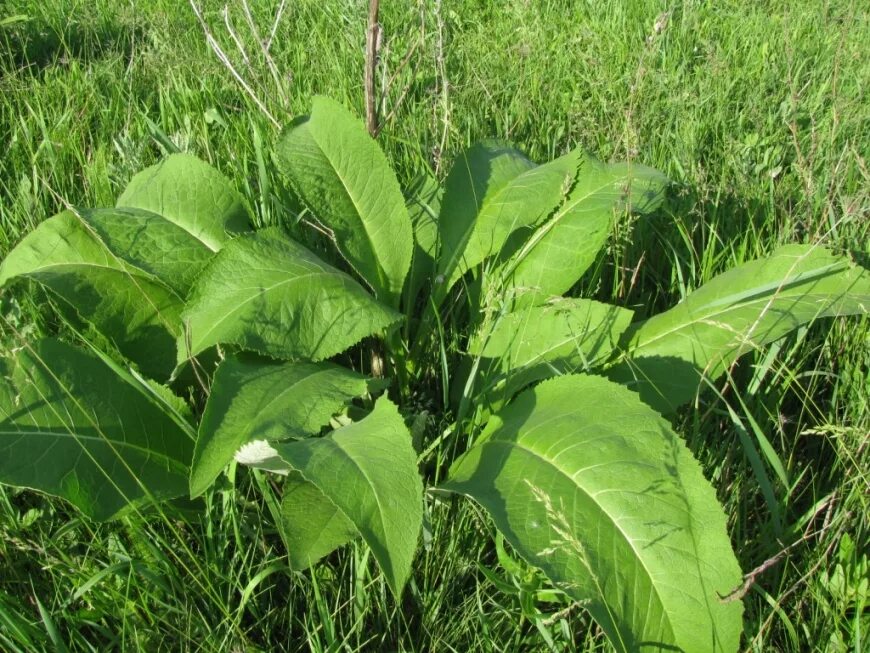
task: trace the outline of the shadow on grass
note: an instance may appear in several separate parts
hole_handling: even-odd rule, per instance
[[[66,16],[24,16],[21,20],[0,28],[1,58],[9,62],[1,67],[10,71],[29,67],[35,74],[56,64],[65,64],[73,60],[85,62],[108,56],[121,56],[127,63],[132,59],[136,43],[146,38],[148,33],[147,27],[143,22],[124,15],[115,15],[91,8]]]

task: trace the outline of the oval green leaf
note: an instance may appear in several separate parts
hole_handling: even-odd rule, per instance
[[[171,288],[181,297],[186,297],[195,279],[213,256],[213,252],[189,232],[163,216],[140,209],[116,208],[112,209],[79,209],[78,213],[111,253],[131,265],[152,275]]]
[[[554,378],[518,396],[510,405],[490,420],[478,444],[454,465],[444,489],[465,494],[486,508],[503,534],[526,560],[542,569],[553,582],[588,609],[618,650],[737,651],[741,629],[742,603],[719,600],[741,582],[741,574],[727,537],[725,516],[697,462],[666,421],[626,389],[599,377],[577,375]]]
[[[471,353],[481,357],[480,369],[484,385],[481,391],[487,394],[490,401],[504,401],[530,383],[561,374],[589,370],[601,364],[612,352],[617,345],[621,335],[630,325],[632,314],[630,310],[586,299],[560,298],[544,305],[513,312],[500,317],[484,343],[473,342],[469,348]]]
[[[336,247],[358,273],[370,284],[378,298],[396,308],[411,261],[413,244],[411,223],[398,182],[383,152],[366,131],[361,122],[339,103],[324,97],[315,97],[310,115],[294,121],[279,141],[276,152],[280,167],[304,202],[310,207],[316,217],[332,230]]]
[[[529,228],[541,223],[564,202],[565,195],[571,190],[577,166],[577,154],[572,152],[551,162],[527,169],[503,185],[488,191],[478,214],[474,221],[463,252],[448,282],[449,287],[463,274],[489,257],[499,253],[511,235],[521,228]]]
[[[305,248],[290,239],[277,227],[239,237],[227,243],[196,281],[183,316],[186,332],[178,342],[179,363],[217,344],[231,344],[275,358],[321,360],[341,352],[367,336],[385,329],[400,319],[401,315],[374,300],[358,283],[342,272],[326,264]]]
[[[153,391],[113,364],[90,353],[53,339],[46,339],[20,349],[14,359],[5,361],[0,383],[0,482],[34,489],[65,498],[90,517],[100,520],[112,518],[131,505],[181,496],[186,493],[188,466],[193,448],[192,436]]]
[[[640,324],[627,345],[625,359],[610,370],[609,377],[639,392],[642,399],[660,411],[669,412],[696,396],[702,379],[714,380],[742,354],[774,341],[800,326],[826,316],[870,313],[870,273],[846,257],[836,255],[822,247],[810,245],[789,245],[777,249],[770,257],[746,263],[721,274],[691,294],[679,305]]]

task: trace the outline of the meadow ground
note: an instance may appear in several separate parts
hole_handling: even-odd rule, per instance
[[[486,136],[510,140],[540,162],[580,144],[604,160],[634,159],[663,170],[674,182],[666,206],[650,219],[620,227],[580,291],[645,313],[660,310],[724,269],[788,242],[821,242],[866,253],[870,244],[870,99],[870,12],[858,0],[580,3],[576,1],[382,2],[382,145],[405,182],[427,167],[442,178],[458,150]],[[608,650],[601,633],[579,608],[554,599],[539,576],[496,545],[488,518],[468,503],[428,503],[430,524],[402,603],[394,601],[364,545],[351,544],[308,573],[289,573],[274,522],[274,493],[266,477],[238,471],[231,485],[207,494],[203,520],[130,518],[98,526],[63,503],[23,490],[0,487],[0,651],[61,650],[565,651]],[[254,1],[248,18],[241,3],[203,3],[203,21],[248,87],[247,91],[213,52],[189,3],[178,0],[5,0],[0,12],[0,256],[38,223],[67,205],[109,207],[132,174],[171,151],[191,151],[221,169],[243,193],[260,224],[284,222],[303,237],[292,198],[268,162],[280,125],[305,112],[314,93],[332,96],[361,113],[366,3],[361,0]],[[702,463],[728,513],[731,538],[745,573],[757,569],[745,598],[745,649],[760,651],[864,651],[870,636],[868,504],[870,484],[868,318],[819,322],[742,361],[719,398],[708,391],[697,409],[682,411],[676,425]],[[24,286],[2,295],[1,345],[59,329],[44,294]],[[286,7],[273,35],[272,20],[280,4]]]

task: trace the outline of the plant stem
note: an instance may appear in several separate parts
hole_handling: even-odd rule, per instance
[[[375,100],[375,82],[380,36],[380,29],[378,21],[379,7],[379,0],[370,0],[369,4],[368,23],[366,34],[366,40],[364,82],[366,118],[366,126],[369,133],[374,139],[377,135],[378,131],[377,104]]]

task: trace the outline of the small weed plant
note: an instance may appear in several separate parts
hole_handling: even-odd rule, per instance
[[[595,261],[621,214],[653,212],[662,199],[668,181],[655,170],[634,163],[602,164],[579,149],[539,166],[506,143],[487,140],[459,155],[442,186],[425,177],[403,192],[385,156],[360,122],[334,100],[316,98],[310,115],[291,123],[276,146],[275,160],[305,208],[300,218],[321,233],[305,248],[279,226],[253,230],[242,198],[216,170],[190,155],[176,154],[134,176],[114,208],[68,210],[41,223],[2,261],[0,285],[27,277],[50,290],[70,324],[82,325],[75,344],[56,338],[27,341],[3,359],[0,388],[0,481],[63,497],[92,519],[107,520],[161,501],[204,495],[243,464],[274,474],[283,496],[276,514],[291,568],[301,571],[355,538],[363,538],[397,598],[410,578],[428,504],[462,494],[484,507],[505,540],[560,591],[586,608],[617,650],[736,651],[741,637],[742,603],[731,594],[743,582],[714,489],[666,416],[697,397],[699,390],[730,370],[737,358],[823,316],[866,313],[870,302],[870,274],[847,257],[813,245],[790,245],[720,275],[662,314],[640,320],[625,308],[567,295]]]

